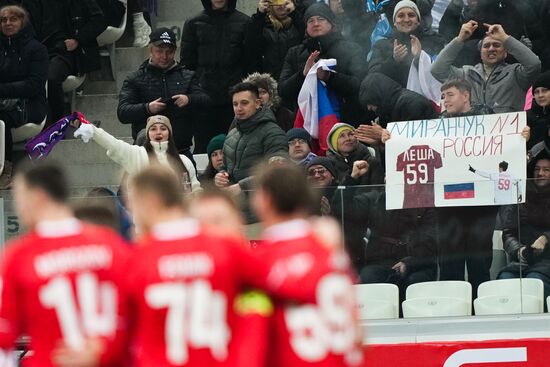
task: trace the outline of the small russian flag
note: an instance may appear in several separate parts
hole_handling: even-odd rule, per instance
[[[475,187],[474,183],[463,183],[459,184],[452,184],[444,185],[444,200],[461,199],[466,199],[475,198]]]

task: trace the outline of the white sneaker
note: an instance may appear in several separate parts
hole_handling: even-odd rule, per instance
[[[133,47],[146,47],[149,43],[149,37],[152,31],[150,26],[144,21],[134,21],[133,26],[134,24],[134,38]]]

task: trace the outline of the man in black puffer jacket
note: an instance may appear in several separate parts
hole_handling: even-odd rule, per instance
[[[433,105],[427,98],[415,92],[405,89],[395,81],[387,76],[379,73],[374,73],[368,75],[361,84],[360,93],[360,99],[361,105],[365,108],[375,112],[379,119],[380,124],[384,127],[390,122],[407,121],[438,118]]]
[[[132,135],[135,140],[137,135],[145,126],[148,117],[161,113],[169,118],[172,123],[175,143],[180,153],[192,158],[190,147],[192,143],[195,108],[206,106],[209,102],[209,98],[201,87],[194,73],[175,61],[176,43],[176,36],[169,28],[160,28],[151,33],[150,54],[150,59],[144,62],[138,70],[129,75],[124,82],[119,96],[118,115],[119,120],[125,124],[132,124]]]
[[[195,129],[195,153],[206,152],[207,145],[211,138],[221,133],[226,133],[233,119],[233,112],[229,95],[229,89],[243,78],[250,70],[249,63],[253,62],[245,53],[244,41],[246,28],[250,18],[246,15],[236,10],[236,0],[201,0],[205,10],[187,21],[183,27],[181,45],[181,63],[187,68],[196,72],[200,82],[206,92],[210,96],[212,104],[208,109],[201,111]]]
[[[290,49],[286,56],[279,80],[279,94],[286,101],[296,102],[307,73],[318,59],[328,59],[333,58],[338,61],[334,73],[318,70],[318,79],[323,80],[329,88],[334,91],[340,103],[340,111],[341,121],[349,123],[356,126],[365,121],[365,112],[360,108],[357,98],[360,83],[366,72],[366,65],[363,51],[359,45],[344,39],[336,29],[336,17],[329,7],[322,3],[317,3],[310,6],[306,11],[304,17],[306,24],[306,38],[302,43]]]

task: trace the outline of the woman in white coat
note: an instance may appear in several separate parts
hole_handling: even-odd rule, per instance
[[[146,140],[143,146],[132,145],[121,140],[117,139],[104,130],[91,124],[83,124],[75,131],[74,136],[79,137],[86,143],[92,140],[103,148],[105,148],[110,159],[117,163],[129,174],[134,174],[151,164],[155,163],[169,167],[175,171],[177,175],[181,178],[182,184],[190,183],[192,192],[201,190],[200,184],[197,178],[195,169],[191,160],[184,155],[179,155],[174,141],[172,137],[172,127],[169,119],[165,116],[159,115],[148,117],[146,128]]]

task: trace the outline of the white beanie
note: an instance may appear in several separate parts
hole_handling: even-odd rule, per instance
[[[409,0],[400,0],[396,5],[394,9],[393,16],[393,23],[395,23],[397,13],[403,8],[410,8],[415,12],[418,17],[419,22],[421,20],[421,16],[419,10],[417,6],[413,1]]]

